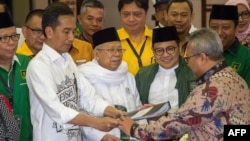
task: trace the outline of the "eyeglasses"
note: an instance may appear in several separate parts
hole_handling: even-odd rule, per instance
[[[26,25],[27,28],[33,32],[31,33],[33,33],[37,36],[38,36],[42,35],[43,31],[42,33],[42,29],[38,29],[32,28]]]
[[[174,50],[178,47],[169,46],[171,47],[163,48],[154,49],[155,54],[159,56],[161,56],[165,53],[163,52],[167,52],[168,54],[172,54],[176,51]]]
[[[0,41],[3,43],[8,43],[10,39],[13,41],[18,41],[20,37],[20,34],[12,34],[14,35],[0,37]]]
[[[249,18],[250,13],[246,11],[243,12],[237,15],[240,17],[240,15],[242,19],[246,19]]]
[[[109,54],[114,54],[116,52],[120,53],[121,54],[122,54],[127,50],[123,49],[96,49],[98,50],[107,52]]]
[[[201,54],[196,54],[194,55],[183,57],[185,62],[188,63],[189,59],[196,56],[200,55]]]

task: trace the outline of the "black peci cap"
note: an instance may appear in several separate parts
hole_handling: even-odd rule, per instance
[[[14,26],[14,24],[12,18],[8,12],[1,12],[0,15],[0,22],[1,20],[0,24],[0,28],[5,28]]]
[[[175,41],[179,40],[178,34],[175,26],[168,26],[161,28],[157,28],[153,29],[153,38],[152,42],[153,44],[159,42],[173,41],[174,39]]]
[[[117,29],[113,27],[109,27],[111,28],[108,28],[98,31],[94,33],[92,38],[93,40],[93,46],[94,48],[99,45],[107,42],[118,41],[120,41],[118,34],[116,30]]]
[[[229,20],[234,20],[238,21],[238,11],[237,6],[227,5],[213,5],[212,8],[210,16],[210,19],[214,19]]]

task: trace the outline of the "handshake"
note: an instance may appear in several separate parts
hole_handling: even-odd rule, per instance
[[[103,131],[109,131],[113,129],[114,128],[118,128],[124,132],[126,134],[130,136],[131,136],[130,131],[131,127],[135,124],[135,121],[129,117],[125,115],[127,114],[126,111],[127,111],[126,107],[119,105],[115,105],[114,107],[110,106],[108,106],[105,110],[104,118],[100,118],[103,120],[102,124],[100,124],[99,128],[96,128]],[[154,106],[151,104],[146,104],[138,108],[141,110],[142,109],[146,109],[146,108]]]

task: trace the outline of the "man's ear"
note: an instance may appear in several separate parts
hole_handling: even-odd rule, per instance
[[[165,21],[168,21],[168,17],[167,10],[165,10],[164,13],[164,17]]]
[[[80,13],[77,17],[78,22],[81,23],[82,15]]]
[[[45,33],[48,39],[50,39],[52,37],[53,33],[53,29],[51,27],[47,26],[45,29]]]
[[[188,42],[184,41],[186,42],[179,41],[177,44],[178,48],[179,46],[179,51],[181,56],[186,56],[187,50],[187,46]]]
[[[209,59],[207,55],[204,53],[200,53],[201,63],[203,64],[207,63],[208,59]]]
[[[94,57],[98,62],[99,58],[99,51],[96,49],[94,49],[93,52]]]
[[[153,15],[152,13],[152,19],[156,21],[157,21],[156,14],[155,12]]]
[[[23,26],[22,29],[22,33],[24,37],[25,39],[27,35],[27,30],[28,30],[26,26]]]

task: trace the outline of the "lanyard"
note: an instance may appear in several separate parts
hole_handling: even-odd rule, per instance
[[[138,54],[136,50],[135,49],[135,48],[132,44],[128,38],[126,39],[128,43],[134,54],[137,58],[139,66],[139,68],[143,67],[142,60],[141,61],[141,56],[144,50],[146,41],[147,39],[147,35],[146,38],[142,46],[141,45],[140,54]]]
[[[14,85],[15,75],[16,63],[15,61],[11,71],[10,78],[11,76],[10,82],[10,86],[8,86],[7,81],[6,82],[0,74],[0,80],[7,91],[9,95],[9,101],[12,107],[13,108],[14,108],[13,105],[13,95]]]

